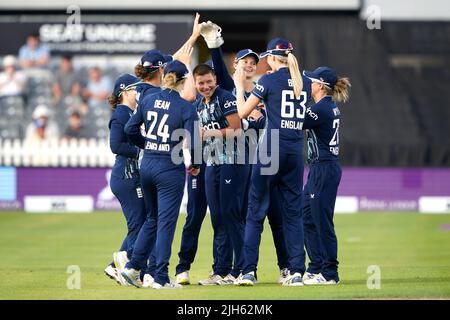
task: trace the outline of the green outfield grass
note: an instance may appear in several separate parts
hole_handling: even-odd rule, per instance
[[[370,213],[336,216],[335,221],[338,236],[341,284],[333,287],[309,287],[287,288],[276,284],[278,273],[274,248],[269,227],[266,226],[262,241],[258,274],[260,283],[254,287],[203,287],[196,285],[187,286],[180,290],[164,290],[138,289],[131,287],[121,287],[103,275],[103,269],[111,260],[112,252],[118,248],[125,233],[125,225],[122,215],[117,213],[31,215],[22,213],[0,213],[0,238],[1,262],[0,299],[226,299],[349,299],[450,298],[450,215],[422,215],[415,213]],[[203,226],[197,258],[191,269],[191,280],[195,283],[210,273],[212,232],[209,215]],[[65,284],[69,276],[66,268],[71,265],[78,265],[81,270],[81,290],[69,290]],[[371,265],[378,265],[381,271],[381,288],[369,290],[366,282],[370,275],[366,269]],[[169,272],[174,273],[182,228],[186,215],[180,215],[175,238]]]

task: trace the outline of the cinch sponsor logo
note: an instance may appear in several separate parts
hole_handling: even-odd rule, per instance
[[[224,105],[224,108],[228,108],[232,106],[236,106],[237,104],[237,102],[235,101],[226,101]]]
[[[308,108],[307,107],[306,112],[312,119],[317,120],[318,120],[318,115],[311,110],[311,108]]]
[[[206,124],[202,127],[206,130],[221,129],[220,124],[217,122],[212,122],[207,124]]]

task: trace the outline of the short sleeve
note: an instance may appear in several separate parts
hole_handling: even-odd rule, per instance
[[[270,80],[269,75],[265,75],[261,77],[255,85],[254,89],[252,90],[252,94],[264,101],[267,98],[269,85]]]
[[[303,124],[303,128],[306,129],[312,129],[316,127],[322,123],[323,121],[323,115],[321,115],[320,108],[318,104],[316,104],[311,107],[307,108],[306,108],[304,121]]]
[[[223,93],[221,101],[224,116],[227,116],[232,114],[237,113],[237,103],[236,98],[234,95],[227,91],[223,91]]]

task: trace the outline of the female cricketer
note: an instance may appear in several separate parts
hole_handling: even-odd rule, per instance
[[[268,57],[267,61],[273,72],[262,77],[255,86],[250,97],[245,101],[245,72],[241,69],[236,70],[234,77],[235,82],[238,113],[241,118],[245,118],[263,101],[266,106],[268,121],[267,129],[259,146],[257,163],[253,165],[252,172],[245,235],[245,266],[242,274],[236,281],[237,285],[253,285],[257,282],[256,271],[258,260],[259,247],[264,219],[270,204],[270,189],[278,187],[283,216],[283,228],[286,248],[288,254],[290,275],[283,285],[290,286],[303,286],[302,276],[305,268],[305,257],[303,239],[303,223],[301,215],[301,198],[303,183],[303,133],[302,128],[305,115],[308,93],[303,90],[303,80],[299,70],[298,62],[292,52],[294,46],[288,41],[281,38],[275,38],[268,43],[267,50],[259,56]],[[275,173],[268,174],[262,171],[270,166],[279,168]],[[271,160],[270,165],[261,162],[263,151]]]
[[[180,156],[177,148],[183,141],[182,135],[173,136],[183,128],[192,137],[199,130],[194,128],[197,114],[192,104],[181,98],[179,93],[183,87],[185,80],[189,75],[189,69],[177,59],[167,65],[164,71],[163,90],[146,98],[145,103],[140,105],[138,110],[131,118],[125,127],[125,131],[132,141],[139,139],[140,133],[140,126],[144,123],[146,132],[144,154],[140,168],[142,188],[144,192],[144,198],[148,212],[148,217],[138,236],[132,257],[129,262],[121,273],[127,282],[137,287],[141,287],[140,270],[145,267],[149,253],[154,247],[154,254],[156,258],[156,269],[152,288],[158,289],[165,288],[178,288],[182,286],[170,281],[168,274],[168,266],[171,253],[171,248],[182,199],[185,180],[185,167],[182,162],[178,164],[172,160],[174,155]],[[194,175],[198,174],[198,166],[188,165],[189,172]]]
[[[198,283],[204,285],[219,284],[232,284],[243,268],[243,246],[245,226],[245,219],[242,215],[243,198],[245,186],[242,182],[248,174],[249,167],[244,163],[238,163],[238,152],[236,138],[240,134],[241,124],[236,108],[236,98],[229,92],[224,90],[217,86],[214,71],[207,64],[200,64],[194,70],[195,85],[202,98],[196,101],[196,107],[199,114],[203,132],[202,138],[205,143],[204,154],[206,161],[205,178],[207,203],[210,209],[215,238],[223,239],[224,243],[218,243],[216,259],[212,274],[208,279],[202,280]],[[232,250],[231,256],[226,244],[228,237]],[[232,270],[228,260],[229,256],[235,261]]]
[[[345,102],[349,99],[349,91],[350,83],[348,78],[340,78],[333,69],[326,67],[320,67],[311,72],[305,71],[304,75],[312,81],[312,94],[315,104],[306,110],[306,114],[303,126],[307,131],[308,155],[308,161],[310,168],[308,179],[303,192],[303,209],[305,244],[310,260],[307,272],[303,277],[304,285],[334,285],[339,283],[337,252],[337,240],[333,223],[334,209],[338,187],[340,182],[342,171],[338,160],[339,156],[339,143],[340,111],[336,103]]]
[[[128,232],[119,251],[113,254],[114,262],[109,265],[105,270],[106,275],[118,282],[124,284],[119,271],[125,264],[132,255],[133,247],[139,231],[145,220],[146,213],[144,201],[140,184],[140,179],[138,167],[138,159],[140,148],[144,147],[144,138],[138,139],[138,147],[134,146],[129,142],[127,137],[124,132],[124,128],[136,107],[136,93],[135,89],[139,79],[132,75],[128,74],[124,74],[117,79],[114,86],[114,92],[109,98],[109,102],[113,110],[112,116],[109,123],[110,135],[110,147],[112,152],[117,156],[111,173],[110,186],[113,193],[120,202],[127,224]]]
[[[233,79],[229,73],[225,63],[221,47],[224,41],[221,36],[221,28],[210,21],[201,24],[201,33],[211,53],[212,60],[217,78],[217,82],[220,87],[231,92],[236,96],[236,90]],[[280,208],[278,201],[278,192],[277,188],[272,188],[270,206],[267,215],[270,224],[277,255],[278,264],[280,271],[279,284],[285,281],[288,275],[288,260],[284,240],[282,225],[282,214],[276,209]],[[256,84],[253,80],[256,74],[257,65],[259,62],[259,55],[251,49],[244,49],[237,52],[233,65],[234,69],[243,68],[246,76],[245,83],[245,100],[249,97]],[[247,157],[253,155],[258,142],[259,133],[266,128],[266,112],[261,102],[250,114],[246,119],[242,119],[242,127],[244,131],[253,129],[254,135],[249,135],[248,143],[246,147]],[[251,170],[250,168],[247,180],[242,182],[246,185],[244,194],[243,217],[247,217],[249,187],[250,187]]]

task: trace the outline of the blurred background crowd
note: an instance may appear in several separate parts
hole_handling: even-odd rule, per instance
[[[446,0],[414,1],[399,0],[394,3],[386,0],[347,0],[314,2],[301,0],[282,3],[269,1],[256,11],[248,11],[251,1],[244,5],[238,1],[231,0],[227,11],[201,9],[202,21],[212,20],[223,28],[224,44],[222,48],[230,66],[237,51],[247,47],[262,53],[268,40],[276,36],[288,38],[294,45],[294,52],[299,59],[301,69],[313,69],[322,65],[333,66],[341,76],[348,76],[353,83],[350,102],[341,107],[345,123],[341,132],[341,157],[343,165],[360,166],[450,166],[450,103],[447,92],[450,85],[450,5]],[[1,33],[0,39],[5,45],[0,51],[0,141],[20,139],[26,143],[48,139],[88,139],[107,140],[110,111],[106,98],[111,93],[113,80],[121,73],[132,73],[135,65],[146,50],[157,48],[168,54],[175,52],[189,36],[196,7],[189,7],[189,2],[173,0],[151,9],[138,1],[131,1],[127,6],[114,0],[110,11],[100,10],[88,1],[80,1],[83,37],[69,36],[64,30],[69,16],[64,12],[65,2],[61,0],[51,11],[32,11],[25,2],[22,8],[0,10]],[[209,52],[203,41],[198,41],[194,56],[197,63],[209,60]],[[263,58],[258,67],[258,74],[262,74],[268,69]],[[13,33],[5,32],[9,28],[15,28]],[[0,3],[0,8],[10,6]]]
[[[1,61],[2,69],[0,76],[0,137],[13,139],[18,138],[30,142],[53,138],[105,138],[108,134],[107,128],[110,112],[106,99],[112,90],[112,81],[121,71],[114,69],[105,71],[98,67],[85,67],[74,69],[72,55],[64,55],[53,57],[48,47],[39,41],[39,35],[33,34],[28,36],[26,42],[20,49],[17,55],[5,55]]]

